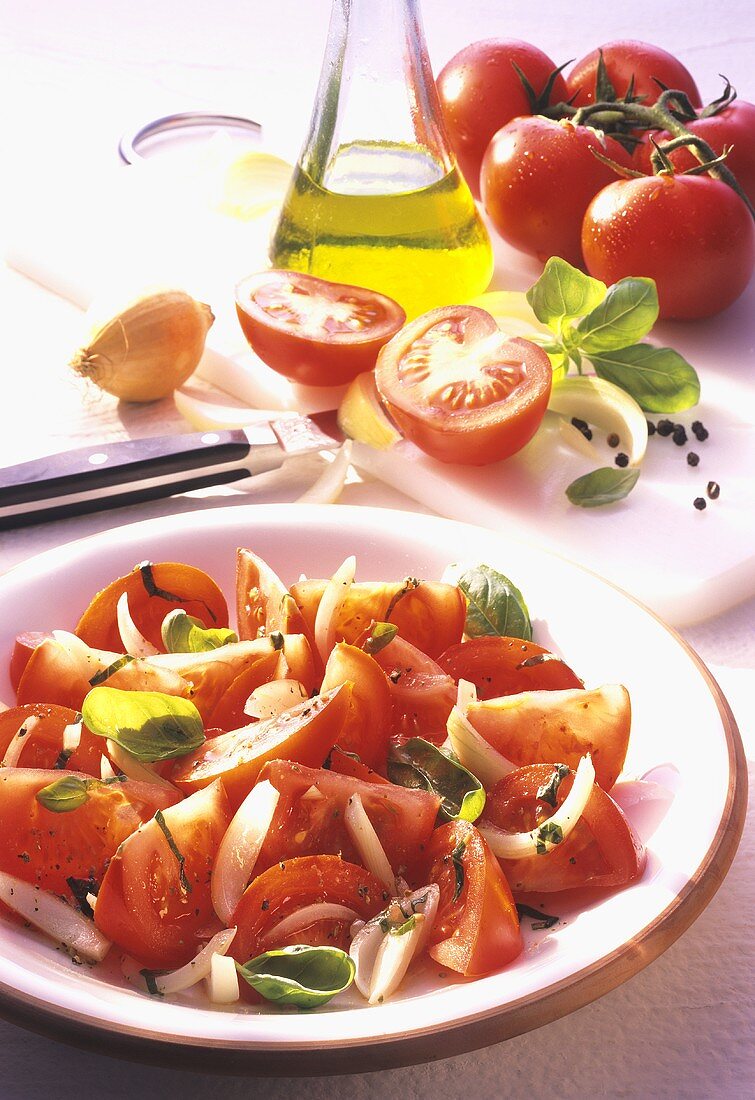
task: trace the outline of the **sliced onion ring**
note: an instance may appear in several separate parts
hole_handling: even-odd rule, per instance
[[[360,795],[355,792],[348,800],[344,813],[344,820],[350,836],[355,845],[366,868],[382,882],[391,893],[395,890],[395,877],[386,854],[363,805]]]
[[[158,992],[164,994],[178,993],[202,981],[210,972],[213,954],[225,955],[238,929],[231,927],[218,932],[198,953],[193,960],[182,967],[167,974],[155,976],[155,986]]]
[[[308,693],[302,684],[297,680],[285,678],[273,680],[256,688],[251,694],[244,707],[244,713],[259,720],[275,718],[308,698]]]
[[[339,614],[348,595],[355,576],[356,568],[356,558],[350,555],[343,563],[327,583],[318,607],[315,619],[314,632],[316,646],[322,660],[325,664],[336,642],[336,626]]]
[[[211,956],[210,971],[205,980],[209,999],[214,1004],[229,1004],[237,1002],[240,996],[238,975],[234,958],[216,952]]]
[[[92,922],[57,896],[4,872],[0,872],[0,901],[37,928],[79,955],[96,962],[101,961],[106,955],[111,945]]]
[[[415,925],[401,936],[389,933],[384,935],[377,951],[370,984],[368,1003],[372,1005],[383,1002],[397,989],[404,977],[409,965],[417,950],[424,933],[425,917],[419,912],[415,917]]]
[[[351,459],[352,442],[349,438],[335,453],[333,459],[308,490],[297,499],[297,503],[333,504],[338,500],[344,487]]]
[[[150,766],[139,761],[114,741],[107,738],[106,745],[111,760],[120,771],[130,779],[155,785],[177,794],[177,788],[166,779],[161,776]]]
[[[355,983],[365,998],[369,998],[375,964],[383,939],[388,935],[381,923],[394,912],[397,906],[407,919],[414,913],[421,913],[424,919],[421,923],[422,932],[418,940],[414,941],[412,956],[424,949],[436,918],[440,894],[438,886],[434,883],[412,892],[401,898],[394,898],[387,909],[366,923],[354,922],[361,926],[354,929],[352,944],[349,952],[356,966]]]
[[[34,715],[21,724],[19,728],[13,736],[8,744],[6,751],[0,764],[0,767],[15,767],[19,766],[19,761],[29,735],[39,723],[39,718]]]
[[[325,920],[348,921],[350,925],[357,917],[357,913],[349,907],[335,903],[320,902],[302,907],[281,920],[264,938],[264,943],[272,943],[296,933],[318,921]]]
[[[211,892],[214,910],[222,921],[228,924],[252,876],[256,861],[273,818],[280,793],[266,780],[255,785],[242,803],[232,820],[220,843],[211,880]]]
[[[134,657],[146,657],[156,655],[159,651],[138,629],[131,615],[128,600],[128,594],[124,591],[117,601],[116,611],[117,615],[117,623],[124,651]]]

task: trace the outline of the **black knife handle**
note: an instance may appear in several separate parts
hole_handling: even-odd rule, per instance
[[[249,454],[250,444],[246,434],[240,430],[197,433],[129,440],[93,445],[33,460],[0,470],[0,509],[48,499],[53,503],[55,498],[78,492],[87,492],[130,484],[145,479],[237,462],[240,466]],[[212,483],[205,479],[202,484]]]

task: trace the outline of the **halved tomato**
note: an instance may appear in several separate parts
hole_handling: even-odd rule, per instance
[[[470,704],[466,716],[472,726],[495,749],[516,764],[563,763],[574,769],[586,752],[591,754],[597,781],[604,790],[610,790],[622,769],[628,747],[631,722],[631,705],[628,691],[621,685],[606,685],[592,690],[574,689],[528,692]]]
[[[392,724],[393,707],[390,688],[385,674],[374,658],[356,647],[343,643],[337,643],[328,660],[321,689],[325,692],[346,682],[351,682],[352,690],[348,713],[338,738],[338,746],[347,752],[356,753],[362,762],[372,769],[385,770]]]
[[[167,968],[179,966],[193,959],[216,919],[211,900],[210,881],[215,854],[232,817],[222,784],[218,782],[164,811],[162,825],[156,818],[141,826],[115,853],[102,882],[95,909],[95,922],[104,935],[148,967]]]
[[[571,832],[559,845],[542,854],[514,860],[502,860],[501,865],[514,892],[551,892],[586,886],[611,887],[623,886],[639,877],[645,866],[645,850],[621,810],[606,792],[596,783],[583,813]],[[501,780],[488,795],[481,824],[489,823],[507,832],[528,832],[553,815],[554,807],[538,798],[537,791],[550,782],[555,769],[548,764],[535,764],[510,773]],[[561,805],[573,784],[573,773],[561,780],[556,797],[556,805]]]
[[[344,823],[344,812],[350,798],[357,793],[385,851],[393,871],[414,879],[435,825],[440,799],[426,791],[405,788],[388,783],[373,783],[324,769],[317,769],[282,760],[273,760],[260,772],[260,780],[266,779],[281,793],[276,810],[259,856],[257,867],[261,869],[294,856],[328,853],[339,854],[349,862],[358,863],[362,861]]]
[[[45,640],[52,637],[51,633],[36,631],[20,632],[16,637],[11,657],[9,672],[10,681],[15,691],[17,691],[22,676],[34,650]]]
[[[248,549],[241,548],[237,549],[236,588],[238,633],[241,639],[252,639],[278,631],[284,634],[301,634],[304,630],[304,624],[295,602],[279,577],[264,560]]]
[[[2,761],[13,738],[20,729],[26,729],[18,763],[22,768],[65,769],[99,777],[101,756],[105,749],[105,742],[82,726],[78,748],[68,757],[63,754],[63,736],[66,726],[75,723],[80,717],[74,709],[52,704],[32,703],[21,706],[11,707],[0,714],[0,761]]]
[[[443,825],[435,831],[429,848],[425,881],[436,883],[440,889],[440,902],[428,952],[438,963],[468,977],[481,976],[501,969],[520,954],[523,948],[517,911],[509,886],[496,859],[478,830],[468,822],[459,820]]]
[[[463,679],[475,685],[479,699],[485,700],[526,691],[580,688],[583,683],[564,662],[554,654],[533,642],[515,638],[487,636],[469,639],[449,648],[438,659],[438,664],[456,681]]]
[[[457,684],[433,659],[399,635],[373,656],[388,678],[393,704],[393,734],[401,738],[420,737],[441,745],[447,736],[446,723],[457,696]]]
[[[506,337],[490,314],[474,306],[450,306],[430,311],[404,327],[380,353],[376,368],[376,385],[383,401],[402,434],[431,456],[444,462],[478,465],[504,460],[521,449],[533,437],[546,411],[552,385],[552,368],[546,352],[527,340]]]
[[[58,813],[46,809],[35,797],[39,791],[65,776],[78,775],[84,780],[92,778],[86,774],[27,768],[5,768],[0,770],[0,869],[62,896],[71,898],[70,878],[101,882],[107,865],[120,845],[159,809],[165,810],[178,800],[179,795],[156,785],[129,780],[91,787],[85,802],[75,809]]]
[[[320,386],[343,385],[360,373],[373,369],[379,349],[404,325],[406,315],[401,306],[391,298],[364,288],[333,282],[310,275],[287,270],[268,270],[248,277],[236,286],[236,304],[239,321],[250,346],[268,366],[296,382]]]
[[[164,650],[161,637],[161,625],[166,615],[177,608],[198,619],[207,627],[228,627],[228,613],[225,598],[215,582],[202,570],[186,564],[169,562],[146,563],[135,567],[130,573],[113,581],[95,596],[79,621],[76,634],[93,647],[120,652],[124,650],[117,623],[117,603],[122,593],[127,592],[130,613],[138,629],[159,650]]]
[[[236,730],[221,734],[206,742],[197,751],[179,759],[170,778],[182,790],[189,793],[207,786],[220,777],[223,781],[230,801],[234,809],[239,806],[254,784],[264,764],[273,759],[292,759],[310,766],[319,767],[337,741],[348,711],[351,689],[348,683],[327,693],[301,703],[275,718],[259,721]]]
[[[436,657],[450,646],[461,639],[466,615],[466,600],[458,586],[409,578],[397,582],[359,582],[352,584],[336,622],[336,640],[354,644],[373,621],[387,621],[396,626],[401,637],[432,657]],[[292,585],[291,592],[303,616],[308,637],[313,638],[316,614],[328,581],[321,579],[308,579]]]
[[[345,861],[336,855],[314,855],[290,859],[274,865],[253,880],[241,898],[232,919],[238,930],[230,949],[232,956],[242,965],[266,950],[294,944],[307,944],[313,946],[334,946],[348,951],[350,919],[316,921],[291,935],[276,938],[275,929],[282,919],[301,909],[320,903],[340,904],[353,910],[359,918],[366,921],[380,912],[389,897],[380,882],[365,869]]]

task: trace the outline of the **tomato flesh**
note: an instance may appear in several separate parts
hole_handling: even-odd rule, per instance
[[[451,306],[431,311],[405,327],[380,353],[376,369],[376,385],[383,401],[402,434],[430,456],[444,462],[478,465],[499,461],[517,452],[532,438],[546,411],[552,380],[551,364],[545,352],[526,340],[505,337],[490,314],[474,306]]]
[[[380,348],[402,327],[406,317],[404,310],[393,299],[368,289],[328,281],[311,275],[291,271],[271,270],[248,277],[236,287],[236,304],[239,321],[250,346],[268,366],[292,380],[306,385],[329,386],[346,384],[360,373],[373,369]]]
[[[456,682],[432,659],[398,635],[385,647],[375,654],[375,659],[388,678],[393,704],[392,728],[394,736],[403,739],[418,736],[439,745],[447,738],[446,722],[457,696]]]
[[[352,684],[351,696],[347,715],[338,738],[338,744],[341,749],[358,755],[361,761],[371,769],[385,770],[391,731],[392,703],[390,687],[384,672],[371,656],[354,646],[338,642],[328,660],[321,690],[327,691],[347,682]]]
[[[438,659],[439,666],[456,681],[463,679],[476,685],[478,699],[485,700],[526,691],[574,688],[583,687],[582,682],[562,660],[535,643],[516,638],[486,636],[466,640],[446,650]]]
[[[105,741],[82,726],[78,747],[66,760],[62,759],[64,729],[67,725],[75,723],[80,716],[73,709],[53,704],[34,703],[10,708],[0,714],[0,761],[4,758],[11,741],[20,728],[27,728],[17,767],[50,769],[63,768],[71,771],[84,772],[99,779],[101,758],[105,750]]]
[[[241,639],[253,639],[278,631],[284,634],[299,634],[303,632],[304,625],[295,603],[281,580],[265,561],[248,549],[240,548],[237,553],[236,589],[238,634]]]

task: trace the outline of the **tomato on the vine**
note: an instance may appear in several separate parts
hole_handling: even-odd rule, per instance
[[[392,299],[373,290],[330,281],[310,275],[287,270],[269,270],[247,277],[236,287],[236,304],[239,321],[252,350],[272,369],[296,382],[308,385],[329,386],[345,384],[361,373],[373,368],[379,350],[404,323],[406,316],[401,306]]]
[[[582,232],[582,249],[589,274],[610,285],[629,275],[654,278],[658,292],[661,317],[683,319],[711,316],[732,304],[746,288],[755,265],[755,230],[752,217],[743,201],[727,184],[707,176],[663,175],[614,181],[597,195],[586,212]]]
[[[606,75],[614,89],[616,99],[624,98],[631,87],[633,97],[641,97],[645,105],[653,104],[661,93],[662,86],[685,93],[694,107],[701,106],[700,94],[694,79],[682,63],[670,53],[652,44],[634,40],[615,40],[595,49],[577,62],[566,78],[567,96],[576,107],[596,102],[596,82],[600,57],[602,52]]]
[[[482,196],[486,211],[499,234],[511,245],[544,261],[553,256],[559,256],[575,266],[583,266],[580,239],[582,220],[591,199],[604,187],[616,179],[616,171],[595,157],[593,150],[624,166],[630,166],[630,157],[617,141],[588,126],[576,126],[569,120],[553,121],[540,116],[515,119],[495,134],[484,156],[481,175]]]
[[[475,466],[502,460],[516,453],[532,438],[544,417],[551,391],[552,370],[549,358],[537,345],[519,338],[507,338],[488,312],[472,306],[450,306],[430,311],[406,326],[381,352],[376,367],[376,384],[381,397],[403,435],[428,454],[441,461]]]
[[[490,39],[470,44],[454,56],[443,68],[437,78],[437,86],[447,133],[461,171],[476,198],[480,197],[480,169],[485,150],[494,133],[513,118],[534,113],[533,109],[565,101],[567,97],[566,85],[560,73],[555,75],[548,94],[543,94],[556,67],[551,59],[535,46],[518,40]],[[533,103],[524,83],[517,72],[517,66],[537,96],[545,101]]]

